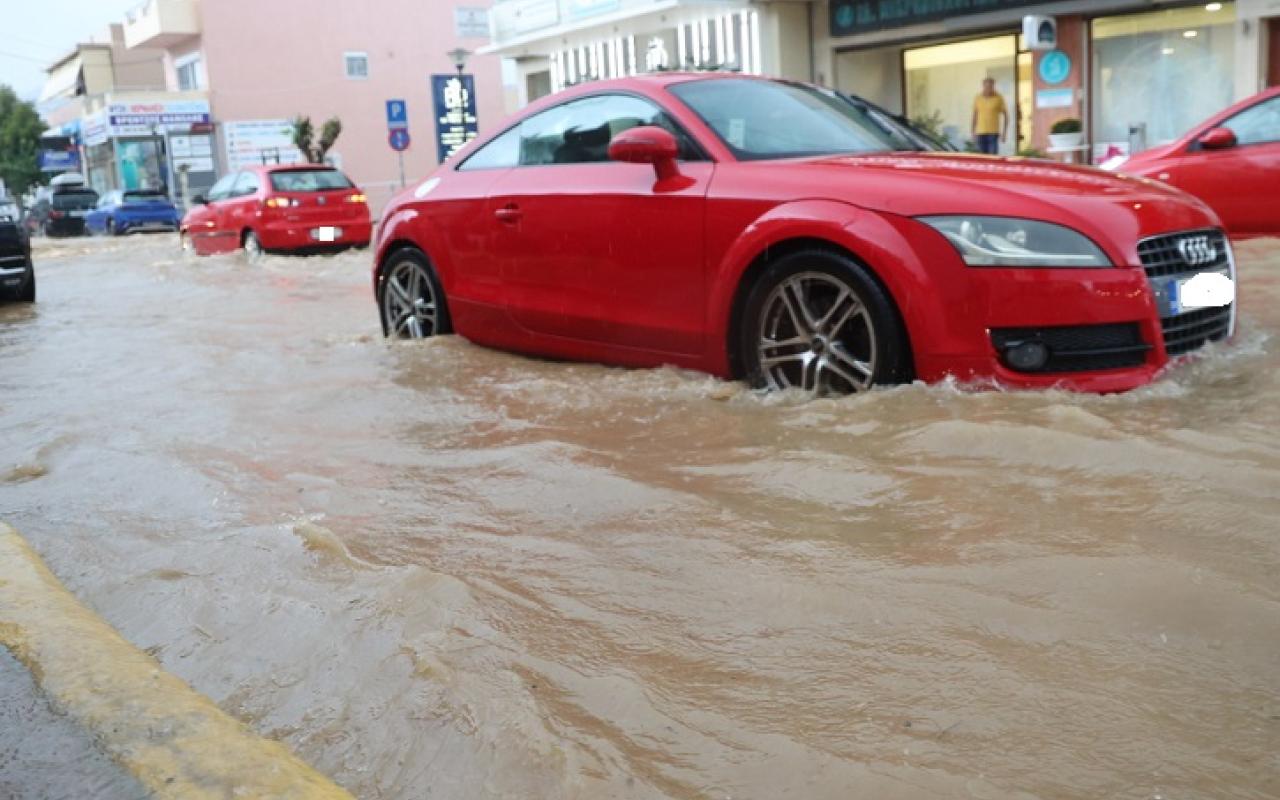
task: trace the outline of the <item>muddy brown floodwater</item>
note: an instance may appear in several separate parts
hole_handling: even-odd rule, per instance
[[[1239,339],[1173,371],[1153,386],[1120,396],[965,391],[952,386],[908,386],[839,401],[760,396],[698,374],[542,362],[480,349],[456,338],[414,343],[383,342],[368,287],[367,254],[246,264],[234,256],[186,262],[169,238],[41,243],[39,304],[0,309],[0,517],[23,531],[63,581],[134,643],[257,731],[276,738],[361,798],[1277,798],[1280,781],[1280,244],[1243,244]]]

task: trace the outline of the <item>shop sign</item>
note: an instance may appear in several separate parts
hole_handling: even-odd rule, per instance
[[[565,0],[565,15],[572,20],[617,10],[620,6],[620,0]]]
[[[1054,50],[1047,53],[1040,59],[1039,72],[1041,79],[1047,84],[1052,85],[1062,83],[1070,76],[1072,62],[1069,56],[1061,50]]]
[[[490,38],[488,9],[481,7],[458,7],[454,9],[455,27],[455,37],[460,39],[475,38]]]
[[[478,135],[478,125],[474,84],[474,77],[470,75],[433,75],[431,79],[434,112],[436,120],[436,137],[438,160],[441,164]]]
[[[185,166],[191,173],[211,173],[215,170],[211,137],[207,135],[174,135],[169,138],[169,152],[173,162],[173,169],[178,170]]]
[[[73,149],[67,150],[48,149],[40,151],[38,158],[39,169],[43,172],[56,172],[79,171],[81,164],[78,151]]]
[[[830,0],[830,27],[832,36],[847,36],[971,14],[987,13],[1039,4],[1045,0]]]
[[[1037,90],[1035,94],[1035,105],[1037,109],[1070,108],[1074,103],[1074,90],[1070,88],[1062,89],[1045,89]]]
[[[143,136],[154,135],[157,129],[188,131],[192,125],[211,123],[210,109],[207,101],[165,101],[161,102],[111,103],[106,110],[110,134],[114,136]]]
[[[105,114],[100,111],[83,119],[81,128],[83,144],[87,147],[98,146],[107,142],[110,136]]]
[[[304,161],[301,151],[293,143],[291,121],[287,119],[270,119],[266,120],[231,121],[222,123],[226,149],[228,171],[235,171],[246,167],[268,163],[292,164]]]

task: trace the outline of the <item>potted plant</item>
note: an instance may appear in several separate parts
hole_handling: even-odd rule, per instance
[[[1052,125],[1049,136],[1051,147],[1056,148],[1070,148],[1080,146],[1083,140],[1082,125],[1080,120],[1076,118],[1065,118],[1059,120]]]

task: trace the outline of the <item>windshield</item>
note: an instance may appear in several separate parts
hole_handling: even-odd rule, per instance
[[[167,202],[167,196],[162,192],[155,190],[138,190],[136,191],[126,191],[123,195],[123,203],[142,203]]]
[[[888,133],[861,114],[846,100],[806,86],[767,80],[730,78],[691,81],[674,86],[669,89],[708,124],[739,160],[753,160],[850,153],[887,152],[900,147]]]
[[[52,197],[51,204],[54,209],[65,210],[87,209],[95,206],[98,198],[97,192],[90,190],[56,192]]]
[[[353,186],[343,173],[330,169],[317,169],[315,170],[291,170],[271,173],[270,177],[273,190],[281,192],[311,192],[349,189]]]

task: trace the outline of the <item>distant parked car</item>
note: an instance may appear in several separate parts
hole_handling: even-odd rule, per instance
[[[1277,187],[1280,183],[1280,87],[1274,87],[1233,106],[1212,117],[1175,142],[1147,150],[1127,158],[1117,158],[1103,164],[1104,168],[1159,180],[1195,195],[1215,210],[1231,235],[1238,237],[1280,235],[1280,204],[1277,200]]]
[[[366,196],[341,172],[326,165],[262,165],[224,176],[206,194],[192,199],[196,204],[187,214],[180,226],[184,246],[202,255],[232,251],[243,247],[250,258],[256,258],[264,252],[316,252],[368,246],[373,230]]]
[[[34,302],[36,293],[36,281],[32,264],[29,235],[20,220],[17,207],[9,204],[0,203],[0,299],[12,299],[24,302]]]
[[[156,190],[112,191],[103,196],[94,210],[86,215],[85,223],[90,233],[117,235],[146,231],[177,231],[180,223],[180,216],[176,208],[162,191]]]

